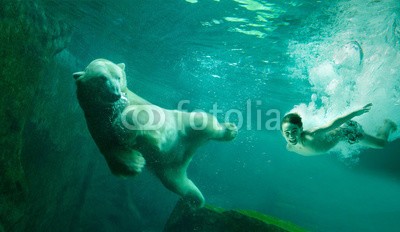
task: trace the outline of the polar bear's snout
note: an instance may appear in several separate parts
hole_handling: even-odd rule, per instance
[[[105,98],[111,100],[109,101],[114,102],[118,100],[122,97],[122,94],[120,86],[118,81],[114,79],[109,79],[107,77],[104,84],[105,86],[104,90],[106,91],[105,96],[106,94]]]

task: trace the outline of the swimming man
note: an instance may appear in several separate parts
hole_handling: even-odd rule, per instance
[[[327,152],[341,141],[346,141],[351,144],[358,143],[371,148],[382,148],[386,145],[390,133],[395,131],[397,127],[393,121],[386,119],[383,126],[379,128],[378,133],[374,136],[365,133],[362,128],[361,125],[350,119],[368,112],[371,108],[372,104],[370,103],[361,108],[343,116],[339,117],[327,125],[311,130],[303,130],[301,117],[295,113],[290,113],[284,116],[281,123],[281,130],[283,135],[287,142],[287,150],[306,156],[319,155]]]

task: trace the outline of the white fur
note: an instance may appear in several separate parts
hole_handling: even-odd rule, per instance
[[[79,102],[84,112],[89,130],[95,142],[106,159],[111,170],[115,175],[130,176],[135,175],[141,172],[145,164],[153,171],[167,188],[180,195],[191,204],[196,207],[201,207],[204,203],[204,198],[199,190],[191,180],[187,177],[186,170],[197,148],[211,139],[220,140],[231,140],[237,135],[237,129],[235,125],[230,123],[219,124],[214,116],[204,113],[191,113],[174,110],[167,110],[152,104],[135,94],[126,87],[125,64],[116,64],[104,59],[97,59],[90,63],[84,72],[78,72],[73,74],[77,84],[77,91]],[[150,118],[154,124],[146,124]],[[204,129],[197,130],[204,123]]]

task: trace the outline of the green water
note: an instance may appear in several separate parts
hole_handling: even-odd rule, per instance
[[[210,111],[216,104],[221,112],[217,116],[220,121],[227,119],[241,125],[237,139],[229,143],[210,142],[199,149],[188,170],[188,175],[203,193],[207,203],[224,208],[256,211],[289,221],[309,231],[396,231],[400,225],[400,202],[398,198],[400,190],[400,141],[394,141],[382,150],[363,149],[358,146],[339,145],[331,154],[315,157],[304,157],[288,152],[276,123],[284,114],[294,109],[306,117],[305,127],[311,127],[325,123],[334,117],[370,102],[374,104],[370,113],[357,119],[369,133],[374,133],[386,117],[400,124],[400,28],[400,3],[396,0],[368,1],[359,0],[327,1],[297,0],[291,1],[231,0],[165,1],[159,0],[122,1],[38,1],[37,9],[30,7],[33,12],[42,12],[47,18],[62,22],[67,29],[57,28],[43,34],[68,35],[69,41],[46,64],[32,93],[22,137],[21,163],[26,177],[26,209],[21,219],[11,226],[16,231],[76,231],[161,231],[179,197],[167,190],[148,170],[135,178],[123,179],[112,176],[105,162],[88,133],[82,112],[78,105],[72,73],[83,69],[92,59],[105,58],[117,63],[125,62],[129,88],[140,96],[164,108],[177,108],[180,102],[186,101],[183,110],[197,110]],[[350,41],[358,41],[363,53],[361,60],[352,49],[342,50]],[[40,28],[26,38],[35,38],[39,41],[53,39],[40,34]],[[44,19],[34,13],[26,17],[35,24]],[[400,137],[397,131],[389,137],[391,141]],[[9,52],[4,52],[4,57],[10,57]]]

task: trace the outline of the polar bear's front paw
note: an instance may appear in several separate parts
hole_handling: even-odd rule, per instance
[[[142,172],[142,170],[144,167],[146,163],[144,157],[139,153],[140,155],[135,154],[133,161],[132,162],[131,161],[129,165],[132,170],[133,171],[138,173]]]
[[[141,153],[135,150],[133,150],[128,153],[124,153],[113,156],[107,160],[110,168],[113,174],[119,176],[133,176],[138,174],[141,173],[146,163],[145,159],[144,158]]]
[[[238,130],[237,126],[233,123],[224,123],[223,126],[225,128],[224,135],[223,139],[227,141],[233,140],[237,135],[238,134]]]

